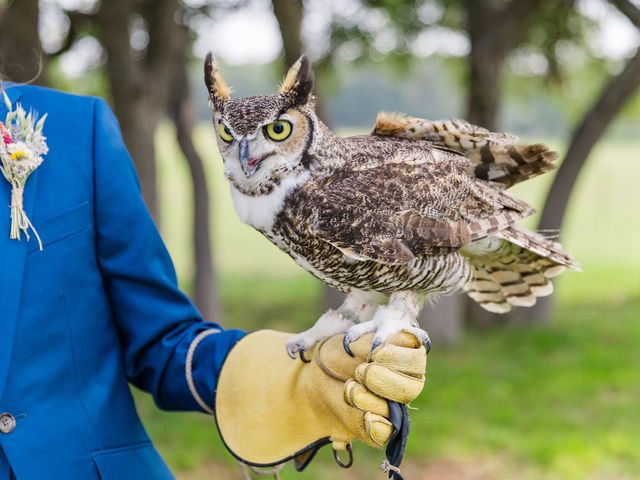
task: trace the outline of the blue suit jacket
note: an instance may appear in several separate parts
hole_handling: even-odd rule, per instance
[[[30,177],[25,190],[25,209],[42,239],[45,250],[39,251],[36,240],[9,240],[9,184],[0,178],[0,409],[16,418],[15,431],[0,435],[0,479],[8,478],[9,464],[18,480],[43,479],[141,479],[172,478],[170,471],[154,449],[136,413],[127,381],[152,394],[161,409],[195,410],[199,408],[189,391],[184,374],[186,352],[196,334],[219,325],[203,322],[190,301],[178,290],[171,260],[141,198],[134,168],[124,145],[116,120],[104,100],[71,95],[39,87],[7,85],[6,91],[12,102],[48,115],[44,130],[50,150],[40,168]],[[203,399],[212,405],[217,378],[227,353],[244,333],[230,330],[206,337],[194,355],[194,381]],[[6,107],[0,105],[0,119],[4,122]]]

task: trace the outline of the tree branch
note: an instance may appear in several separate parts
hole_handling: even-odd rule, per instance
[[[640,86],[640,47],[628,62],[622,72],[610,80],[603,88],[599,98],[582,120],[571,140],[565,159],[560,166],[555,177],[541,216],[539,225],[539,229],[559,229],[562,225],[567,205],[576,179],[583,165],[586,161],[593,147],[605,132],[607,128],[633,94]]]

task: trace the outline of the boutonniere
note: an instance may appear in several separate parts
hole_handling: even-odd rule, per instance
[[[0,170],[5,178],[11,185],[11,222],[10,239],[20,240],[22,231],[28,240],[30,239],[29,230],[31,230],[37,239],[41,251],[42,249],[42,242],[36,230],[25,212],[23,205],[23,194],[26,183],[29,177],[43,162],[43,157],[48,151],[46,140],[42,133],[43,128],[47,115],[39,119],[36,113],[32,111],[26,112],[19,103],[14,108],[5,92],[2,92],[8,112],[4,122],[0,121],[0,157],[1,163]]]

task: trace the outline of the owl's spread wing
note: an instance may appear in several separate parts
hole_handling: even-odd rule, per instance
[[[526,204],[507,195],[500,187],[482,182],[469,176],[460,165],[449,162],[422,162],[393,160],[386,163],[367,167],[353,163],[341,168],[311,187],[310,198],[314,203],[312,232],[317,237],[335,246],[348,256],[360,260],[372,260],[389,264],[408,263],[416,257],[458,248],[503,229],[520,219],[533,213],[533,209]]]
[[[389,113],[381,112],[378,117],[372,134],[414,140],[426,140],[454,150],[462,154],[473,162],[469,173],[480,179],[498,182],[508,187],[512,185],[552,170],[558,154],[542,144],[521,144],[518,137],[505,133],[497,133],[461,120],[433,121],[409,116],[399,113]]]

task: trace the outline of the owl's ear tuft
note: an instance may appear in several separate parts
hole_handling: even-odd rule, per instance
[[[292,98],[294,105],[299,105],[307,103],[310,97],[314,82],[314,77],[310,61],[306,55],[302,55],[291,67],[287,73],[280,87],[280,93]]]
[[[209,52],[206,57],[204,67],[204,78],[209,94],[209,96],[215,110],[220,110],[224,101],[230,99],[231,90],[228,86],[217,68],[211,52]]]

